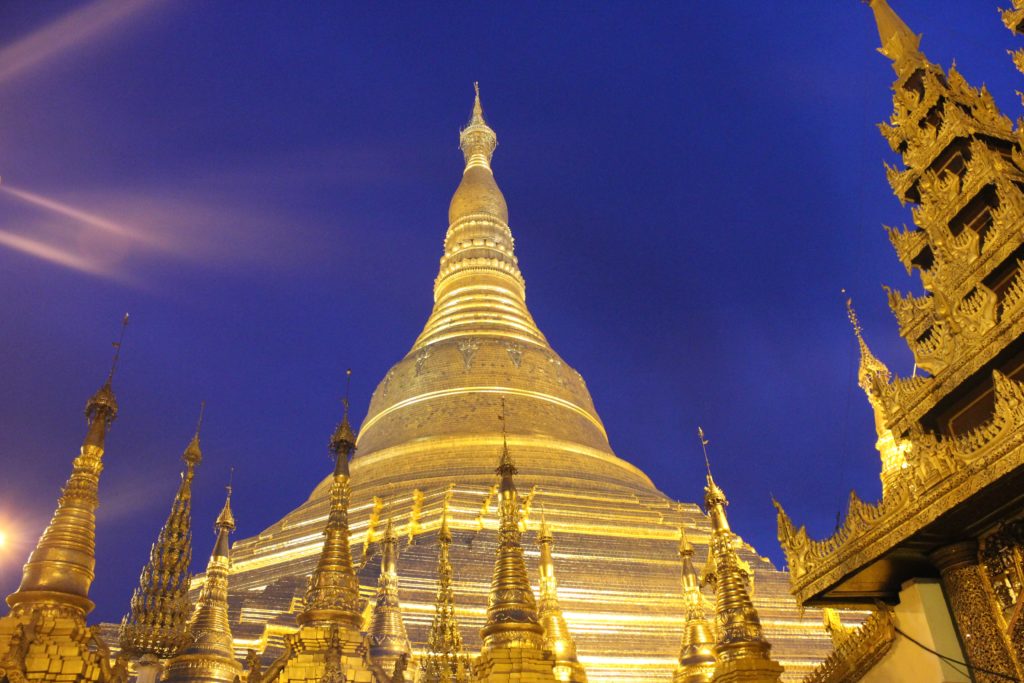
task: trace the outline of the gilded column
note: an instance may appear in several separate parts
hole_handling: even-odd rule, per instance
[[[421,683],[469,683],[469,662],[463,650],[463,642],[455,612],[455,600],[453,582],[454,575],[449,556],[449,550],[453,539],[448,522],[448,512],[451,493],[449,489],[443,504],[441,524],[438,533],[438,585],[435,603],[435,612],[428,637],[427,652],[420,664]]]
[[[346,394],[343,417],[330,438],[330,448],[335,460],[328,518],[324,530],[324,543],[317,565],[310,577],[303,611],[297,616],[298,632],[285,636],[285,652],[262,674],[261,683],[343,683],[368,683],[372,681],[403,680],[407,657],[400,655],[393,671],[387,671],[370,656],[370,641],[361,631],[362,620],[358,581],[352,560],[349,541],[348,509],[350,493],[349,460],[355,449],[356,438],[348,419],[349,402]]]
[[[990,593],[986,591],[981,567],[978,561],[978,545],[974,540],[950,544],[931,553],[930,560],[939,569],[943,586],[969,662],[975,668],[974,677],[980,683],[994,683],[998,681],[1019,680],[1024,677],[1012,653],[1012,649],[1005,631],[1000,627]]]
[[[52,518],[28,558],[18,590],[6,598],[12,612],[0,619],[0,680],[27,681],[34,683],[116,683],[127,678],[127,661],[122,655],[112,662],[108,646],[93,629],[86,626],[85,618],[94,605],[89,596],[95,565],[95,512],[98,505],[98,483],[102,468],[106,433],[119,411],[112,387],[121,344],[120,339],[115,345],[114,361],[105,382],[86,404],[87,431]],[[126,315],[122,327],[122,338],[127,319]]]
[[[679,551],[682,568],[682,589],[686,611],[686,618],[677,668],[673,676],[673,683],[708,683],[713,679],[716,664],[715,651],[715,641],[707,619],[699,576],[692,562],[694,550],[685,534],[685,530],[681,528],[681,537]]]
[[[335,462],[328,518],[324,531],[324,543],[317,566],[310,577],[303,611],[297,618],[299,625],[340,625],[358,632],[361,626],[361,613],[359,607],[359,586],[352,560],[349,542],[348,509],[351,488],[350,483],[349,460],[355,449],[356,437],[348,420],[348,402],[346,398],[342,421],[338,425],[330,440],[330,448],[334,455]]]
[[[714,683],[776,683],[784,669],[770,657],[771,646],[764,636],[759,617],[747,590],[746,582],[733,546],[734,536],[729,526],[725,510],[728,503],[724,492],[715,484],[709,470],[705,492],[705,506],[712,525],[711,559],[714,564],[717,640],[715,651],[718,662],[713,679]]]
[[[392,521],[389,517],[381,545],[382,549],[382,560],[377,593],[368,635],[370,643],[370,654],[373,661],[381,666],[387,671],[391,671],[400,658],[404,657],[408,660],[411,655],[411,647],[402,615],[398,591],[397,558],[398,554],[398,539],[395,533]]]
[[[545,632],[544,641],[544,648],[552,652],[556,661],[554,672],[556,680],[576,683],[586,683],[587,679],[586,673],[578,659],[576,647],[558,601],[556,580],[553,557],[554,536],[547,524],[545,510],[541,509],[541,525],[537,539],[540,554],[539,565],[540,583],[539,618]]]
[[[488,603],[486,624],[481,630],[482,648],[475,669],[478,681],[496,682],[519,681],[555,681],[553,670],[555,662],[552,654],[544,649],[544,629],[539,620],[535,597],[527,574],[521,542],[520,519],[520,504],[514,480],[517,471],[505,440],[496,473],[500,478],[498,490],[499,513],[498,544]]]
[[[242,675],[242,667],[234,657],[233,642],[228,613],[228,595],[231,564],[229,535],[236,527],[230,504],[231,487],[228,492],[224,506],[215,523],[216,541],[207,566],[204,585],[200,591],[195,609],[189,624],[190,640],[168,663],[164,680],[168,683],[233,683]]]
[[[188,623],[191,609],[188,595],[192,549],[191,538],[191,489],[195,467],[203,460],[198,436],[202,417],[200,413],[200,424],[182,456],[185,467],[169,516],[152,547],[149,560],[141,572],[139,583],[131,598],[129,614],[124,617],[120,630],[121,650],[136,659],[137,683],[156,683],[163,669],[161,661],[175,655],[189,640]]]
[[[113,369],[106,382],[87,402],[85,412],[89,425],[79,455],[75,458],[71,475],[64,487],[53,516],[24,567],[22,580],[17,591],[6,598],[15,616],[39,607],[51,607],[65,610],[83,623],[86,614],[92,611],[94,604],[87,596],[95,574],[95,512],[98,505],[98,485],[103,466],[104,445],[107,432],[119,409],[112,390]]]

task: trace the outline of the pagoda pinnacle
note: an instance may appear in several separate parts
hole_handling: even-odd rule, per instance
[[[500,477],[499,492],[499,514],[498,544],[488,603],[486,624],[481,630],[482,652],[503,648],[520,648],[543,649],[544,630],[538,617],[535,597],[527,575],[519,527],[520,503],[514,481],[517,471],[510,455],[504,428],[504,401],[502,407],[503,447],[496,473]]]
[[[6,598],[14,614],[29,611],[36,605],[48,605],[67,608],[81,620],[95,607],[88,595],[95,573],[95,512],[98,505],[98,485],[103,466],[105,436],[119,409],[112,390],[112,383],[128,318],[127,313],[123,320],[119,341],[114,344],[115,351],[110,371],[104,384],[87,402],[85,412],[88,426],[79,454],[73,462],[72,472],[64,487],[53,516],[23,568],[23,576],[17,591]]]
[[[894,63],[894,69],[901,73],[900,63],[907,61],[924,62],[924,57],[919,49],[920,43],[920,36],[913,33],[907,25],[888,4],[887,0],[865,0],[872,10],[877,26],[881,44],[879,52],[891,59]]]
[[[142,570],[138,586],[132,594],[129,614],[124,617],[120,630],[120,643],[122,650],[140,659],[158,660],[172,657],[188,640],[187,622],[191,614],[188,593],[190,581],[189,569],[192,551],[191,534],[191,489],[195,467],[202,459],[199,438],[203,410],[201,409],[195,433],[182,455],[185,467],[167,519],[151,549],[149,560]],[[156,670],[150,680],[156,680],[160,672]]]
[[[711,629],[707,621],[703,596],[701,592],[700,579],[692,560],[694,550],[685,533],[685,529],[680,527],[681,534],[679,550],[682,567],[682,588],[686,614],[686,618],[678,663],[673,679],[673,683],[707,683],[713,679],[716,660],[714,650],[714,640]]]
[[[514,253],[514,241],[508,223],[508,206],[492,172],[491,163],[498,137],[485,120],[478,85],[474,83],[475,97],[469,122],[460,132],[459,140],[465,163],[462,179],[450,202],[444,252],[434,287],[434,309],[414,347],[414,351],[433,342],[467,335],[511,338],[546,346],[547,342],[537,327],[525,305],[525,282]]]
[[[169,661],[164,679],[169,683],[234,683],[242,672],[242,667],[234,658],[232,634],[228,614],[229,577],[231,566],[229,534],[235,529],[235,522],[230,505],[232,489],[228,486],[224,505],[214,525],[216,538],[205,576],[189,626],[192,640]]]
[[[468,661],[463,651],[463,641],[455,613],[453,578],[454,574],[449,556],[450,546],[453,540],[448,521],[449,507],[452,491],[451,487],[446,493],[443,504],[441,524],[438,533],[438,584],[435,602],[435,612],[427,640],[427,652],[420,665],[423,683],[469,683]]]
[[[866,394],[873,411],[877,437],[876,446],[882,462],[881,478],[884,495],[899,473],[907,466],[906,453],[911,447],[911,442],[904,439],[897,439],[888,426],[886,412],[882,399],[880,389],[889,383],[891,376],[889,369],[873,354],[863,338],[863,332],[851,299],[846,299],[847,314],[853,328],[858,344],[860,355],[858,371],[858,384]]]
[[[359,606],[359,586],[352,560],[349,542],[348,507],[351,489],[348,463],[355,449],[356,438],[348,422],[348,400],[346,391],[343,417],[329,443],[335,458],[335,463],[328,516],[324,531],[324,543],[317,566],[310,577],[305,599],[305,610],[296,617],[300,625],[342,626],[347,629],[358,631],[361,625],[361,614]],[[345,374],[351,378],[351,369]]]
[[[540,555],[539,565],[540,583],[539,618],[544,630],[544,649],[551,651],[557,661],[554,670],[556,679],[576,683],[587,683],[587,674],[578,659],[575,643],[570,633],[558,600],[553,555],[554,536],[547,524],[545,509],[541,507],[541,524],[537,538]]]
[[[711,554],[715,575],[717,642],[714,650],[718,660],[714,680],[741,680],[753,683],[775,683],[784,669],[769,657],[771,646],[764,636],[759,617],[748,592],[745,578],[733,545],[735,537],[729,526],[725,510],[728,502],[723,490],[714,482],[709,466],[705,491],[705,507],[712,526]],[[706,448],[707,442],[701,431],[702,445]]]
[[[398,540],[391,518],[389,518],[381,545],[382,558],[376,600],[373,611],[368,635],[370,643],[370,654],[373,661],[389,672],[400,658],[411,656],[411,646],[402,616],[398,590],[397,560],[398,554]]]

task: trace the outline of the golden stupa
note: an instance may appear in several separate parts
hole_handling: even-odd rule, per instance
[[[676,502],[660,492],[644,472],[614,454],[583,378],[552,349],[525,305],[525,282],[516,258],[506,202],[490,168],[498,137],[484,119],[478,91],[469,124],[459,135],[466,167],[450,204],[448,224],[430,318],[409,353],[389,370],[373,394],[351,465],[350,532],[368,627],[380,566],[385,521],[391,518],[401,546],[396,572],[404,620],[415,655],[423,654],[434,612],[439,534],[446,497],[458,620],[468,653],[479,651],[495,554],[498,498],[494,465],[502,449],[502,400],[509,448],[515,455],[524,516],[524,547],[530,580],[537,589],[539,505],[545,506],[547,528],[557,536],[558,599],[590,681],[669,681],[675,670],[687,613],[677,552],[680,526],[685,529],[699,563],[707,556],[711,527],[697,504]],[[252,648],[268,662],[281,651],[283,634],[292,631],[308,579],[321,551],[331,480],[327,477],[301,506],[256,536],[234,543],[231,583],[232,626],[238,655]],[[797,680],[832,650],[816,610],[801,614],[789,593],[788,578],[744,543],[738,555],[752,569],[754,600],[775,658],[786,667],[786,680]]]

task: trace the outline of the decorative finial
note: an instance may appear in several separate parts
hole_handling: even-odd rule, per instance
[[[499,465],[495,472],[503,477],[514,475],[519,473],[513,462],[511,456],[508,446],[507,437],[505,405],[505,400],[503,396],[501,399],[501,412],[499,416],[502,427],[502,434],[503,448]]]
[[[680,525],[680,536],[679,553],[681,557],[693,556],[694,549],[687,536],[684,526]]]
[[[881,45],[877,50],[893,61],[895,70],[899,73],[900,69],[896,63],[912,60],[914,62],[923,62],[924,58],[920,51],[920,36],[913,33],[907,25],[888,4],[885,0],[864,0],[870,7],[874,15],[879,35]]]
[[[497,138],[495,132],[489,127],[484,118],[480,97],[478,82],[474,82],[474,102],[470,119],[467,125],[460,133],[460,147],[463,151],[467,170],[471,167],[481,166],[489,169],[492,156],[497,144]]]
[[[117,341],[112,343],[114,351],[111,367],[106,380],[99,390],[87,401],[85,411],[88,422],[102,431],[116,418],[118,411],[118,405],[112,390],[112,382],[118,363],[125,330],[130,316],[126,313],[122,321],[121,330]],[[98,443],[102,443],[102,435],[91,434],[87,438]],[[97,420],[101,415],[103,419]]]
[[[542,542],[546,540],[553,540],[553,536],[546,522],[546,510],[543,502],[541,502],[541,523],[538,535],[538,541]]]
[[[347,468],[347,459],[355,449],[356,436],[349,421],[349,400],[352,369],[346,369],[346,385],[345,394],[342,400],[343,408],[343,415],[342,419],[336,428],[330,440],[330,449],[338,458],[337,468],[342,468],[342,459],[345,468]]]
[[[119,360],[120,352],[125,331],[129,321],[129,315],[126,311],[124,315],[119,336],[118,341],[113,343],[114,351],[111,367],[106,384],[111,385]]]
[[[191,469],[202,460],[202,455],[200,447],[200,432],[205,409],[205,401],[202,401],[194,434],[182,456],[182,458]]]
[[[346,369],[346,384],[345,395],[343,399],[344,412],[344,416],[347,418],[349,407],[350,388],[351,382],[352,372],[351,368]]]
[[[851,298],[847,296],[846,301],[847,316],[853,328],[857,341],[860,354],[860,360],[858,372],[858,382],[863,389],[871,395],[873,394],[872,379],[874,375],[882,375],[881,379],[885,383],[889,382],[890,373],[888,369],[871,351],[863,337],[863,329],[855,310]],[[844,288],[841,293],[847,293]]]
[[[702,448],[707,470],[707,475],[710,482],[712,477],[709,459],[706,446],[709,445],[709,440],[705,438],[705,434],[701,426],[698,426],[698,435]]]
[[[215,522],[215,528],[218,532],[223,529],[230,532],[236,528],[235,520],[231,508],[231,499],[233,488],[230,482],[233,478],[233,466],[229,478],[229,484],[225,487],[226,491],[226,499],[223,507]]]

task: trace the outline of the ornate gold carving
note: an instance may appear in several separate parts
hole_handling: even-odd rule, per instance
[[[855,683],[863,679],[867,673],[891,648],[896,638],[895,625],[891,609],[879,604],[865,622],[855,629],[845,631],[834,652],[808,676],[803,679],[803,683]]]
[[[1024,520],[1018,519],[1003,525],[996,531],[982,540],[980,559],[985,577],[995,599],[1001,628],[1009,638],[1012,645],[1018,662],[1024,662],[1024,596]]]
[[[730,681],[771,682],[778,681],[783,668],[770,657],[771,646],[765,638],[758,614],[750,598],[745,574],[740,568],[734,545],[735,536],[728,525],[725,508],[728,504],[725,494],[714,482],[709,468],[705,490],[705,508],[712,525],[710,552],[714,567],[714,581],[716,598],[715,619],[717,638],[715,649],[717,660],[714,681]],[[707,443],[701,430],[700,435],[703,446]]]
[[[421,679],[422,683],[468,683],[470,679],[470,660],[463,650],[463,641],[455,613],[454,574],[449,557],[449,550],[453,539],[448,523],[448,514],[453,488],[449,487],[444,499],[441,523],[438,533],[438,584],[432,621],[427,642],[427,652],[420,662]]]
[[[132,594],[130,613],[124,617],[120,630],[120,646],[123,651],[135,657],[151,656],[162,659],[170,658],[186,643],[189,636],[187,626],[191,610],[188,594],[192,551],[191,536],[191,487],[195,468],[202,460],[199,438],[202,415],[202,409],[195,433],[181,457],[186,465],[169,516],[151,549],[149,562],[142,569],[139,585]]]
[[[1022,674],[1011,653],[1009,639],[1006,633],[999,628],[977,559],[978,544],[972,541],[947,546],[933,552],[930,557],[940,571],[945,592],[969,661],[974,667],[974,675],[980,683],[989,683],[1021,678]]]
[[[343,416],[330,441],[330,446],[335,458],[335,466],[331,489],[329,514],[324,530],[324,542],[317,566],[310,577],[305,599],[304,610],[297,618],[299,625],[340,625],[357,630],[361,627],[361,613],[359,607],[359,586],[352,560],[349,542],[348,509],[350,494],[349,460],[355,449],[356,438],[348,419],[349,402],[346,394]]]
[[[371,660],[386,669],[392,669],[402,657],[408,657],[411,653],[411,647],[403,619],[399,598],[397,566],[398,552],[398,539],[390,517],[381,544],[381,565],[376,599],[368,632]]]
[[[964,434],[951,438],[942,438],[917,430],[907,436],[912,445],[906,452],[907,466],[893,482],[880,503],[868,504],[852,493],[846,518],[833,537],[820,541],[809,539],[805,527],[797,528],[777,501],[779,539],[787,558],[794,594],[804,599],[846,572],[866,564],[950,507],[965,499],[1010,469],[1024,463],[1024,385],[996,371],[993,375],[994,389],[994,413],[989,421]]]
[[[226,501],[215,523],[216,539],[193,615],[189,623],[190,639],[168,663],[164,680],[170,683],[189,683],[195,681],[204,681],[208,683],[237,683],[243,667],[234,659],[232,634],[228,614],[229,575],[231,566],[229,536],[236,526],[230,504],[231,488],[228,487]]]
[[[677,667],[673,675],[673,683],[707,683],[712,680],[715,670],[715,639],[707,619],[706,608],[699,575],[693,565],[692,558],[694,551],[686,536],[685,529],[680,527],[681,534],[679,551],[682,567],[682,587],[686,610],[684,627]]]
[[[555,660],[554,674],[558,680],[574,683],[587,683],[587,675],[577,656],[576,645],[572,637],[558,600],[553,554],[554,536],[547,524],[545,512],[542,506],[540,528],[537,535],[538,548],[540,552],[539,569],[540,581],[539,618],[544,630],[544,649],[553,653]]]

